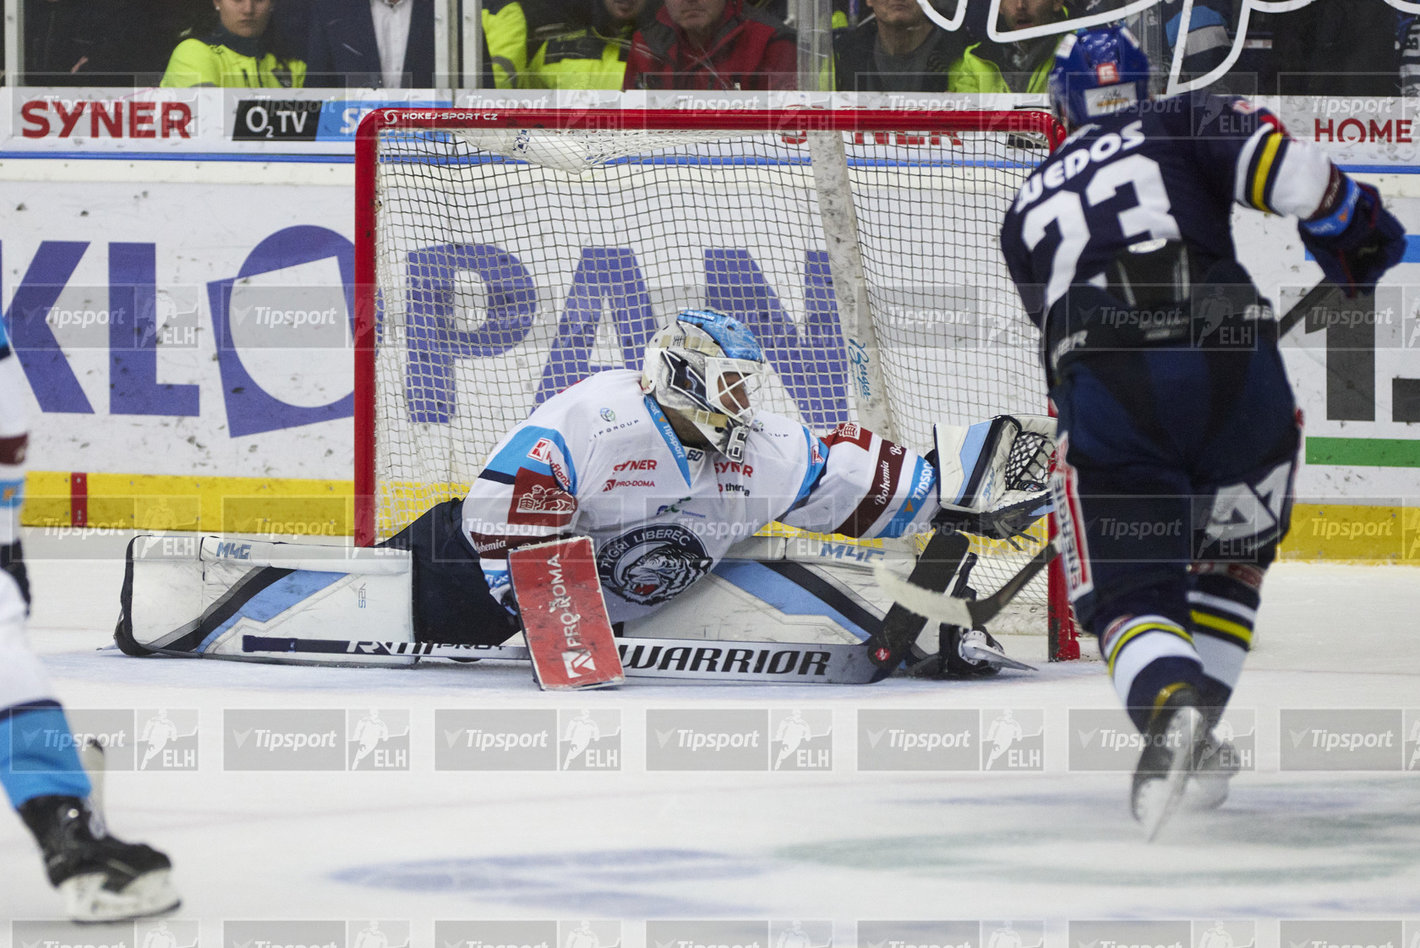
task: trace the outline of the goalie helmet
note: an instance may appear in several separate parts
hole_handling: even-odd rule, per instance
[[[765,367],[764,352],[746,327],[733,318],[711,310],[683,310],[671,325],[657,332],[646,349],[641,387],[665,410],[678,414],[704,435],[710,445],[733,461],[741,461],[754,415],[753,396],[764,379]]]
[[[1130,31],[1122,26],[1114,25],[1089,29],[1082,29],[1063,38],[1056,50],[1054,64],[1048,76],[1049,94],[1054,112],[1072,128],[1146,100],[1149,96],[1150,61]]]

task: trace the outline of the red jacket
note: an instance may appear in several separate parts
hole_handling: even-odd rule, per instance
[[[796,88],[796,39],[793,31],[776,19],[757,10],[744,11],[742,0],[727,0],[720,23],[706,50],[692,47],[683,31],[673,24],[664,6],[659,10],[655,22],[634,34],[624,77],[623,89],[767,90]]]

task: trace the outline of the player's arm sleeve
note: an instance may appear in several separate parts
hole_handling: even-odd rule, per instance
[[[1232,199],[1242,206],[1277,214],[1308,218],[1316,213],[1325,199],[1335,168],[1319,147],[1291,138],[1281,120],[1269,110],[1251,105],[1247,100],[1232,97],[1210,96],[1197,99],[1198,135],[1194,140],[1203,153],[1201,158],[1222,169],[1231,169]]]
[[[810,435],[808,471],[795,504],[781,519],[787,524],[812,531],[836,533],[857,538],[894,537],[927,530],[938,508],[936,470],[924,457],[856,425],[842,425],[822,440]]]
[[[180,42],[173,52],[159,86],[169,88],[220,85],[221,77],[217,59],[208,44],[193,37]]]
[[[1037,326],[1044,327],[1045,299],[1044,285],[1037,281],[1033,274],[1030,257],[1021,235],[1021,216],[1010,211],[1003,225],[1000,243],[1009,274],[1021,299],[1026,313]]]
[[[463,526],[478,553],[485,578],[494,597],[502,603],[511,587],[507,557],[511,549],[572,534],[577,515],[577,465],[562,432],[528,420],[503,439],[469,490],[463,505]]]

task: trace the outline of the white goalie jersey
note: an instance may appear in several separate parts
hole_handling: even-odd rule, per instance
[[[938,507],[936,471],[923,457],[855,425],[844,425],[822,439],[794,420],[763,411],[757,415],[741,462],[732,462],[716,451],[684,447],[656,402],[642,393],[638,371],[620,370],[596,374],[545,402],[499,443],[463,503],[463,527],[481,558],[484,575],[495,596],[503,600],[509,588],[506,555],[510,549],[564,535],[591,536],[611,621],[618,622],[647,615],[704,576],[734,545],[775,520],[812,531],[866,538],[898,536],[926,530]]]

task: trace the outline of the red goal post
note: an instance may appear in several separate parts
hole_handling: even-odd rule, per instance
[[[434,502],[463,494],[498,439],[546,398],[598,369],[635,365],[653,330],[682,307],[711,307],[735,315],[755,330],[775,371],[766,406],[822,432],[843,421],[857,421],[922,452],[930,448],[932,422],[967,424],[1008,412],[1044,413],[1047,404],[1034,329],[1025,317],[996,242],[1003,212],[1030,171],[1066,136],[1061,124],[1043,111],[733,110],[512,110],[395,108],[371,112],[359,129],[356,150],[355,542],[366,546],[393,533]],[[1053,659],[1079,655],[1059,579],[1031,590]],[[1034,551],[980,544],[974,586],[992,590]],[[837,538],[807,538],[839,556],[870,559],[874,547]],[[1036,549],[1052,527],[1041,521]]]

